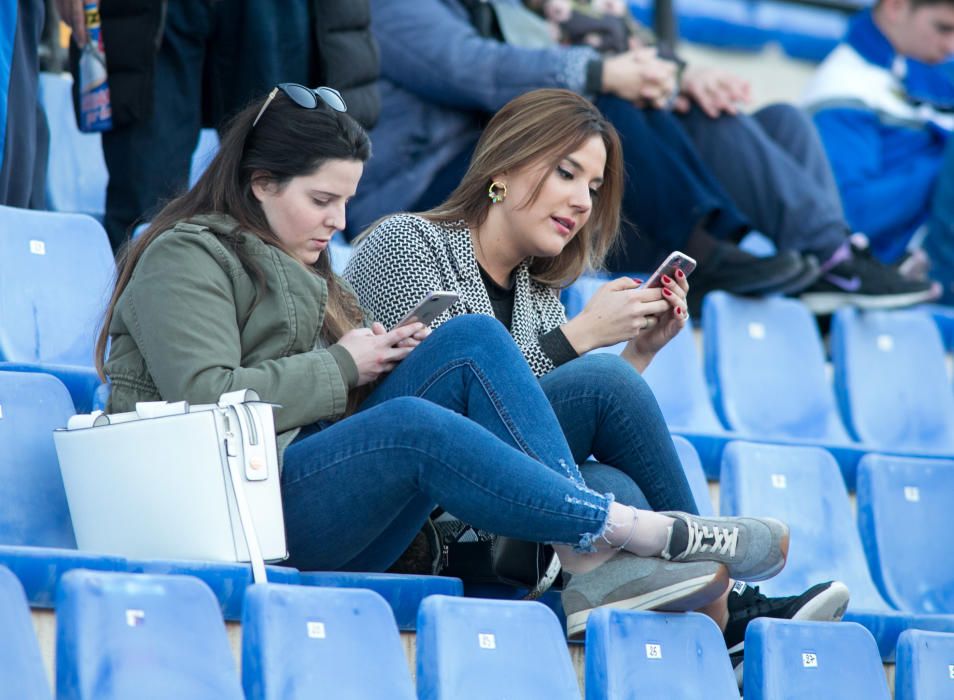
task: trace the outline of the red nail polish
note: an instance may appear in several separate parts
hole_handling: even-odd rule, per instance
[[[679,316],[683,315],[682,314],[682,312],[681,308],[676,308],[675,313]]]
[[[668,276],[664,275],[660,278],[664,284],[670,284],[673,282],[672,281]]]
[[[634,283],[640,285],[643,283],[643,280],[639,278],[632,278]]]
[[[675,273],[677,277],[681,279],[685,277],[685,276],[682,270],[681,269],[677,269],[676,273]]]
[[[667,297],[672,296],[672,292],[669,290],[664,288],[662,291],[662,294]]]

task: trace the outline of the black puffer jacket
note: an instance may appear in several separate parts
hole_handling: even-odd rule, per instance
[[[374,126],[380,113],[380,98],[377,85],[380,69],[378,46],[370,30],[371,18],[369,0],[314,0],[313,6],[317,49],[316,54],[318,67],[314,83],[332,86],[341,91],[349,108],[348,113],[368,129]]]
[[[349,107],[349,114],[369,130],[376,122],[381,110],[376,82],[379,74],[379,49],[371,33],[369,0],[312,0],[310,10],[314,36],[313,64],[308,71],[312,85],[328,85],[341,91]],[[150,117],[154,106],[154,77],[156,58],[161,41],[167,4],[171,2],[205,2],[209,0],[101,0],[100,9],[103,37],[106,51],[114,129]],[[78,49],[71,45],[71,69],[75,79],[78,75]],[[221,126],[209,122],[225,116],[212,109],[214,119],[205,118],[206,126]],[[78,80],[74,80],[74,103],[78,106]],[[219,2],[244,2],[248,0],[215,0]],[[245,105],[243,96],[237,106]]]

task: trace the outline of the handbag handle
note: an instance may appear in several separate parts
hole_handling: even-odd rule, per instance
[[[227,461],[231,481],[244,537],[249,554],[254,583],[267,583],[267,577],[264,560],[245,491],[243,470],[239,464],[239,451],[234,441],[238,437],[243,442],[243,455],[248,446],[247,436],[238,417],[239,405],[227,405],[227,412],[228,427],[226,435]]]

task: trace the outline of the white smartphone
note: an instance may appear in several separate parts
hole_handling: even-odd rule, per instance
[[[664,274],[674,280],[676,270],[681,270],[687,278],[695,268],[697,264],[695,260],[680,251],[675,251],[667,257],[650,277],[641,285],[640,289],[658,287],[662,284],[661,279]]]
[[[420,322],[428,326],[442,313],[459,300],[457,292],[437,291],[429,294],[403,317],[395,327],[403,326],[409,323]]]

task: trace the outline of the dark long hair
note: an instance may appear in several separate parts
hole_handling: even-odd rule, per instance
[[[253,233],[266,243],[288,252],[269,227],[261,205],[252,192],[252,179],[265,179],[281,189],[293,178],[311,174],[329,160],[354,160],[365,162],[371,156],[370,140],[361,126],[346,114],[337,112],[322,104],[315,109],[303,109],[279,92],[252,129],[252,124],[263,103],[260,99],[235,116],[226,127],[217,153],[202,176],[192,189],[168,202],[155,217],[144,233],[124,249],[119,256],[117,280],[96,345],[96,363],[99,374],[105,379],[103,369],[110,325],[115,307],[145,250],[161,233],[194,216],[213,213],[228,214],[238,225],[230,232],[216,235],[237,254],[243,265],[256,281],[259,295],[264,291],[264,274],[239,244],[241,231]],[[310,269],[327,281],[328,298],[322,331],[323,338],[330,344],[361,323],[363,316],[355,298],[344,290],[334,276],[327,250]]]

